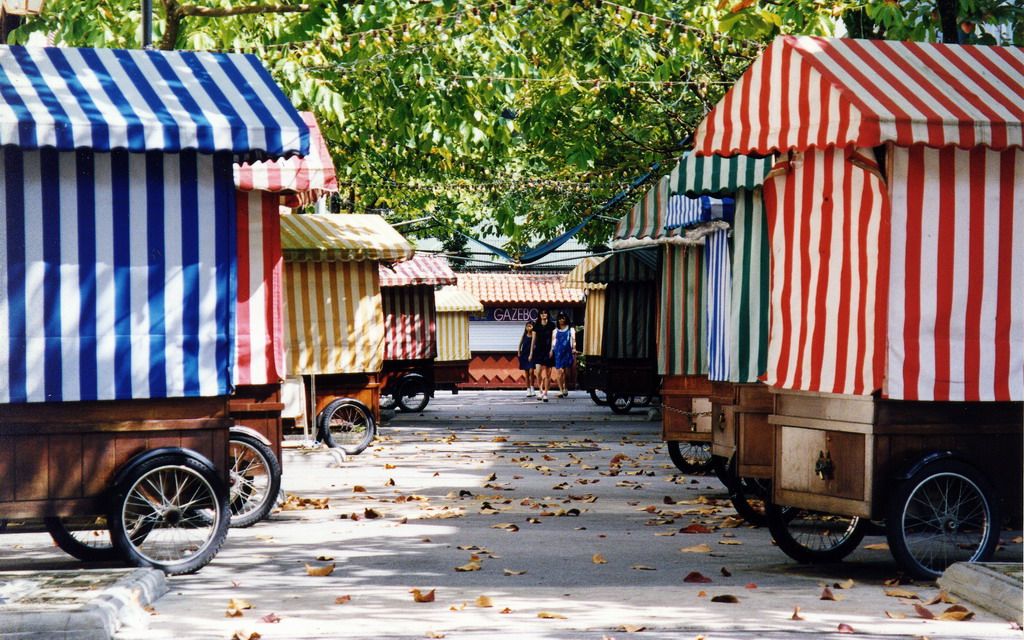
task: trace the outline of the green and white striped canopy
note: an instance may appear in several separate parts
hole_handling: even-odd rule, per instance
[[[614,253],[605,260],[594,267],[583,276],[587,283],[603,283],[654,282],[658,277],[659,262],[657,249],[639,249]]]
[[[741,189],[752,189],[761,185],[774,164],[774,157],[758,158],[747,156],[735,156],[727,158],[719,156],[697,156],[692,154],[683,155],[668,177],[669,187],[669,195],[733,197]]]

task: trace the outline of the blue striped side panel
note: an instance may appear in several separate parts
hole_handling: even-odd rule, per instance
[[[0,210],[0,358],[0,403],[127,399],[226,395],[232,379],[236,265],[234,195],[230,156],[185,154],[27,151],[9,147],[0,151]]]
[[[730,374],[731,338],[729,330],[730,326],[731,294],[732,282],[728,230],[719,230],[705,236],[705,248],[706,256],[705,265],[708,288],[707,320],[708,332],[708,366],[709,380],[728,381]]]

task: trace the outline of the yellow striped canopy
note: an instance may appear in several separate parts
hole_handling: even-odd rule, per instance
[[[415,251],[410,243],[380,216],[369,214],[282,214],[281,219],[281,239],[283,256],[286,261],[349,261],[374,260],[394,262],[411,259]]]
[[[437,313],[474,312],[482,312],[484,308],[479,299],[471,293],[453,286],[448,286],[436,291],[435,294],[435,304]]]
[[[287,330],[287,359],[290,375],[311,374],[360,373],[380,372],[383,363],[385,330],[377,263],[373,261],[347,262],[289,262],[284,263],[285,323]]]
[[[581,289],[590,291],[595,290],[602,290],[608,286],[604,283],[599,283],[587,282],[585,279],[585,274],[607,259],[609,256],[591,256],[585,258],[578,263],[576,267],[563,277],[563,286],[571,288]]]
[[[455,361],[466,361],[471,359],[472,355],[469,343],[469,321],[468,314],[464,312],[457,312],[453,313],[438,313],[437,318],[437,354],[436,361],[446,362]]]
[[[585,327],[582,354],[587,355],[598,356],[602,355],[602,345],[604,333],[605,310],[607,293],[604,289],[596,289],[590,291],[587,296],[585,311]]]

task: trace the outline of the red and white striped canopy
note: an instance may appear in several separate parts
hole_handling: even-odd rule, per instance
[[[314,115],[310,112],[301,112],[301,116],[310,129],[310,153],[304,157],[292,156],[286,159],[239,164],[235,164],[235,183],[239,191],[259,191],[280,192],[282,196],[282,204],[291,207],[301,206],[315,201],[328,192],[337,192],[338,186],[335,171],[331,157]]]
[[[422,285],[454,285],[457,281],[457,277],[444,259],[435,256],[423,255],[416,255],[412,259],[389,266],[379,265],[380,287],[392,287]]]
[[[698,155],[766,154],[779,150],[853,146],[871,148],[889,141],[901,147],[919,144],[931,147],[955,146],[961,148],[984,146],[997,150],[1024,145],[1024,48],[862,40],[784,35],[776,39],[725,96],[696,131],[695,146]]]

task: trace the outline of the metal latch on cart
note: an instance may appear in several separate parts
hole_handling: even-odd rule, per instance
[[[815,464],[815,473],[821,480],[831,479],[834,471],[834,464],[831,459],[830,452],[824,452],[820,451],[819,456]]]

